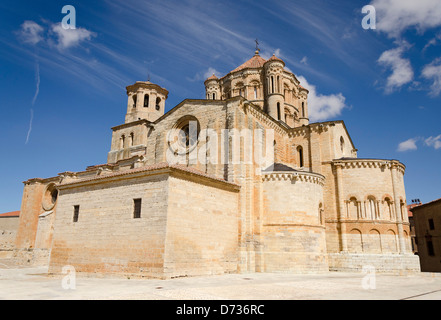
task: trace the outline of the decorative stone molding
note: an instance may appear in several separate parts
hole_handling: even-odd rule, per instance
[[[314,183],[319,185],[324,186],[325,178],[324,176],[318,174],[302,172],[271,172],[269,173],[264,173],[262,177],[262,181],[298,181],[308,183]]]
[[[360,159],[354,158],[356,159],[340,159],[332,161],[333,166],[340,166],[344,169],[363,168],[374,168],[387,169],[396,168],[400,173],[404,174],[405,166],[401,163],[395,160],[373,159]]]

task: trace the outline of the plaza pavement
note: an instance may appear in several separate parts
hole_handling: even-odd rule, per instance
[[[400,300],[404,299],[415,300],[441,300],[441,274],[431,273],[423,273],[403,275],[369,274],[369,279],[364,273],[342,273],[332,272],[321,274],[281,274],[267,273],[233,274],[161,280],[87,276],[76,274],[73,282],[67,281],[65,275],[49,276],[46,267],[22,268],[5,264],[0,261],[0,300],[7,300],[193,300]],[[75,283],[75,289],[68,288]]]

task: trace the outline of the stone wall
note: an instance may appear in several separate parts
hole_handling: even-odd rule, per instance
[[[0,258],[6,258],[11,256],[12,251],[15,247],[15,242],[17,234],[19,223],[19,217],[0,217]]]
[[[263,225],[264,253],[264,272],[319,272],[328,271],[324,218],[322,210],[323,206],[323,176],[303,173],[296,177],[288,173],[277,172],[265,175],[263,186],[265,208]]]
[[[75,267],[76,271],[90,273],[106,273],[137,274],[150,277],[161,277],[164,263],[164,246],[166,231],[166,222],[168,191],[168,175],[154,175],[129,179],[123,179],[67,188],[60,187],[60,193],[57,208],[57,212],[49,272],[54,273],[60,272],[63,266],[70,265]],[[142,210],[140,219],[134,219],[134,200],[138,198],[142,199]],[[79,205],[79,211],[78,222],[73,222],[74,208]]]
[[[59,273],[64,266],[73,266],[77,272],[128,275],[157,278],[166,278],[205,274],[216,274],[235,271],[237,264],[237,195],[238,187],[190,171],[173,169],[167,166],[160,166],[154,169],[129,170],[119,174],[59,186],[60,191],[55,222],[55,229],[49,268],[49,273]],[[134,199],[142,200],[140,219],[134,217]],[[75,206],[79,206],[78,221],[74,222]],[[191,182],[196,180],[200,183]]]
[[[180,178],[171,177],[169,181],[169,190],[170,196],[168,200],[167,228],[166,251],[164,265],[167,278],[187,276],[220,274],[237,272],[238,256],[238,193],[203,184],[197,182],[184,180]]]

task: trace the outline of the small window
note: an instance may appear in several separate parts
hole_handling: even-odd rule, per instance
[[[150,95],[146,94],[144,96],[144,107],[147,108],[149,107],[149,96]]]
[[[74,208],[74,212],[73,221],[74,223],[78,222],[79,217],[79,213],[80,207],[79,205],[75,205]]]
[[[304,167],[304,163],[303,148],[300,146],[298,146],[297,151],[298,153],[299,167]]]
[[[427,241],[427,246],[428,254],[429,256],[433,256],[435,255],[434,251],[433,242],[431,241]]]
[[[138,219],[141,218],[141,208],[142,200],[140,199],[134,199],[134,219]]]
[[[345,142],[343,137],[341,137],[340,140],[340,148],[342,153],[344,153],[345,147]]]
[[[160,109],[161,98],[158,97],[156,100],[156,110],[159,111]]]
[[[435,229],[434,220],[433,219],[429,219],[428,222],[429,222],[429,226],[430,230],[434,230]]]
[[[278,120],[281,120],[281,116],[280,103],[277,103],[277,112]]]
[[[302,102],[302,117],[305,117],[305,104],[306,103]]]

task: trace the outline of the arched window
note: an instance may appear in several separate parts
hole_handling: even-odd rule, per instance
[[[340,144],[341,152],[344,153],[345,146],[345,142],[343,137],[341,137],[340,140]]]
[[[216,98],[216,94],[214,92],[212,95],[212,99],[215,100]]]
[[[303,148],[300,146],[298,146],[297,149],[298,159],[299,167],[304,167],[304,161]]]
[[[125,137],[123,134],[120,139],[120,149],[124,149],[125,143]]]
[[[274,78],[275,77],[271,76],[271,93],[272,93],[276,92],[274,90]]]
[[[373,220],[378,218],[377,216],[377,212],[376,201],[374,197],[373,196],[369,196],[371,197],[368,197],[368,208],[369,218]]]
[[[277,93],[280,93],[281,89],[280,91],[280,78],[281,77],[277,76],[277,84],[276,82],[277,88],[276,87]]]
[[[355,220],[359,219],[358,206],[358,202],[356,198],[355,197],[351,197],[349,200],[348,205],[348,218]]]
[[[278,120],[281,120],[281,115],[280,104],[278,101],[277,106],[277,112]]]
[[[159,111],[160,109],[161,98],[158,97],[156,100],[156,110]]]
[[[254,99],[257,99],[258,98],[257,91],[257,86],[254,86]]]
[[[137,94],[133,95],[133,108],[136,108],[137,102],[137,95],[135,95]]]
[[[383,202],[383,206],[384,218],[391,221],[394,219],[393,214],[392,202],[390,198],[388,197],[386,197]]]
[[[134,144],[134,133],[130,133],[129,140],[129,147],[133,146]]]
[[[305,117],[305,104],[306,103],[302,102],[302,117]]]
[[[149,96],[150,95],[146,94],[144,96],[144,106],[145,108],[149,107]]]

